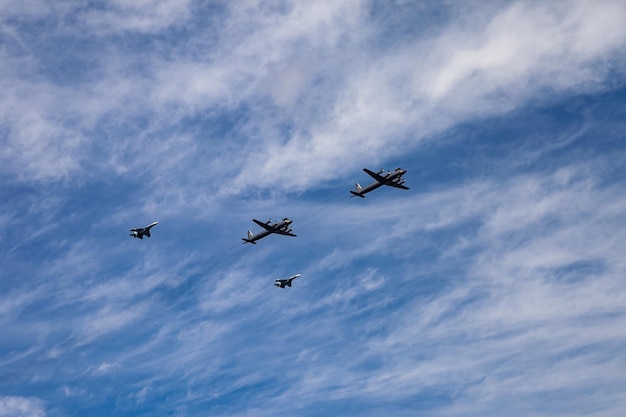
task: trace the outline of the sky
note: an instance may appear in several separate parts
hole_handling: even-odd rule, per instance
[[[268,416],[453,416],[618,417],[626,416],[626,24],[626,2],[610,1],[231,0],[0,0],[0,417],[151,416],[263,417]],[[362,199],[349,197],[357,181],[364,186],[374,181],[361,169],[390,170],[403,167],[408,191],[383,186]],[[242,244],[247,231],[261,231],[252,221],[290,217],[296,238],[271,235],[254,245]],[[157,221],[150,239],[131,239],[128,230]],[[301,272],[292,288],[278,289],[272,282]]]

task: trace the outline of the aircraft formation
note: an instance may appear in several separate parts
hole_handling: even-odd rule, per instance
[[[384,185],[402,189],[409,190],[409,188],[403,185],[407,181],[402,177],[407,171],[397,167],[393,172],[389,171],[383,176],[384,169],[374,172],[366,168],[362,169],[375,180],[372,184],[362,187],[358,182],[355,184],[356,190],[350,192],[353,197],[365,198],[365,194],[370,192]],[[254,235],[249,229],[247,233],[247,238],[242,238],[244,244],[247,243],[256,244],[257,241],[271,234],[276,234],[294,237],[298,236],[293,234],[291,224],[294,222],[286,217],[281,220],[273,223],[270,218],[266,223],[255,219],[251,220],[265,230]],[[150,229],[159,223],[155,221],[147,226],[142,228],[130,228],[130,236],[136,238],[151,237]],[[285,279],[276,279],[274,285],[280,288],[291,287],[293,280],[301,276],[301,274],[297,274]]]

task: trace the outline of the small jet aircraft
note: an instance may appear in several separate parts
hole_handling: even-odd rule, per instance
[[[292,285],[292,281],[297,278],[301,276],[301,274],[297,274],[287,279],[276,279],[274,285],[281,288],[285,288],[286,286],[291,287]]]
[[[357,196],[362,198],[366,197],[363,195],[384,185],[390,186],[407,190],[410,189],[402,184],[407,181],[401,177],[408,171],[398,168],[393,172],[389,172],[383,176],[381,175],[384,169],[382,169],[376,173],[364,167],[364,171],[377,181],[365,187],[361,187],[360,183],[356,183],[356,191],[350,191],[352,197]]]
[[[270,226],[271,219],[264,223],[256,219],[253,219],[254,222],[260,226],[265,229],[265,230],[255,235],[252,232],[248,230],[248,235],[247,239],[243,237],[244,243],[249,243],[256,244],[256,241],[265,237],[273,233],[289,236],[295,237],[296,235],[291,233],[292,229],[290,226],[293,221],[287,218],[283,218],[282,221],[278,221],[271,225]]]
[[[150,230],[152,227],[158,224],[158,222],[154,222],[149,225],[143,228],[133,228],[129,230],[133,233],[129,235],[135,238],[143,239],[144,236],[149,237],[151,237]]]

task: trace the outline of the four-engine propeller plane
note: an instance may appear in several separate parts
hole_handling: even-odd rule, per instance
[[[287,279],[276,279],[274,285],[281,288],[285,288],[286,286],[291,287],[292,285],[292,281],[297,278],[301,276],[301,274],[297,274]]]
[[[290,226],[293,221],[287,218],[283,218],[282,221],[273,222],[275,223],[270,226],[271,219],[264,223],[256,219],[253,219],[254,222],[260,226],[265,230],[255,235],[250,231],[248,229],[248,238],[241,238],[244,240],[244,244],[249,243],[256,244],[256,241],[274,233],[289,236],[295,237],[296,235],[291,233],[292,229]]]
[[[129,230],[133,233],[129,235],[135,238],[143,239],[144,236],[149,237],[151,237],[150,230],[152,227],[158,224],[158,222],[154,222],[149,225],[143,228],[133,228]]]
[[[363,188],[359,183],[356,183],[356,191],[350,191],[352,197],[356,196],[361,198],[365,198],[364,194],[374,190],[384,185],[390,186],[407,190],[410,189],[402,184],[407,181],[401,177],[408,171],[398,168],[393,172],[389,172],[383,176],[381,175],[384,170],[382,169],[376,173],[366,168],[362,169],[373,178],[377,181]]]

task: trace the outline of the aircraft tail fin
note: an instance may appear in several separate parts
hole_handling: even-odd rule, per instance
[[[351,197],[357,196],[358,197],[364,198],[364,196],[365,195],[361,194],[362,189],[361,185],[357,182],[355,185],[356,189],[356,191],[351,191],[349,192],[353,195]]]
[[[241,239],[245,242],[243,243],[250,243],[255,244],[257,243],[253,240],[252,240],[254,236],[252,232],[248,230],[247,233],[248,238],[243,238]]]

